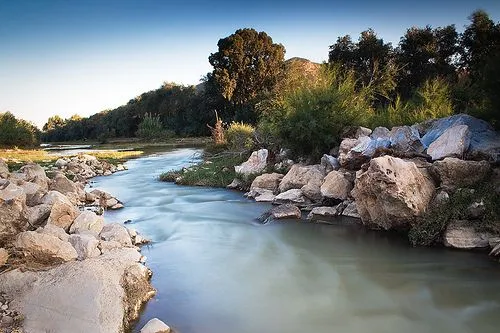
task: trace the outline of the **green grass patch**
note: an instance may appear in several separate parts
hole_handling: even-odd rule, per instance
[[[246,160],[247,156],[235,153],[226,152],[211,156],[205,155],[204,161],[196,165],[180,170],[169,171],[160,175],[159,178],[161,181],[172,182],[182,185],[184,185],[218,187],[225,187],[231,183],[234,178],[236,178],[236,174],[234,170],[234,166],[240,164]]]

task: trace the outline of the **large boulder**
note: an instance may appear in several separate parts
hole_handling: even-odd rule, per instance
[[[465,154],[466,159],[484,159],[493,162],[500,162],[500,137],[490,124],[484,121],[465,114],[459,114],[448,117],[437,119],[420,124],[421,128],[425,128],[425,135],[421,138],[425,147],[428,147],[448,129],[460,125],[466,125],[470,133],[470,144]]]
[[[66,195],[70,193],[77,193],[79,189],[77,185],[72,181],[67,178],[63,173],[59,172],[57,172],[55,176],[51,181],[49,186],[49,190],[57,191],[61,193]]]
[[[284,176],[284,175],[277,173],[267,173],[256,177],[252,183],[249,190],[253,190],[257,188],[269,190],[273,192],[276,192],[280,183]]]
[[[27,207],[24,212],[26,218],[27,218],[29,225],[33,227],[37,227],[43,225],[50,215],[52,206],[47,204],[41,204],[31,207]]]
[[[102,230],[104,226],[104,218],[95,214],[94,212],[90,211],[82,211],[76,218],[71,226],[69,230],[70,233],[76,233],[89,232],[98,235]]]
[[[340,167],[340,165],[338,160],[336,157],[326,154],[324,154],[321,159],[320,165],[324,168],[326,174],[334,170],[338,170]]]
[[[246,197],[255,199],[255,201],[260,202],[273,202],[276,196],[273,191],[266,189],[259,188],[255,188],[250,191],[246,193],[245,194]]]
[[[41,263],[48,264],[59,263],[76,259],[78,255],[76,251],[70,243],[61,240],[53,235],[35,232],[36,231],[26,231],[19,234],[18,235],[14,244],[16,248],[20,249],[25,255],[30,257],[34,260]]]
[[[367,170],[358,172],[352,195],[356,202],[358,212],[364,224],[384,229],[391,229],[406,228],[414,221],[416,216],[421,216],[426,210],[435,193],[435,186],[430,176],[424,171],[419,170],[414,162],[407,162],[401,159],[387,156],[372,159]]]
[[[9,306],[24,315],[23,328],[25,332],[78,333],[103,333],[128,331],[133,320],[137,318],[141,305],[155,294],[149,282],[150,272],[146,267],[139,263],[141,256],[135,249],[129,248],[112,250],[98,257],[84,260],[67,262],[48,270],[35,272],[16,269],[0,275],[0,290],[13,300]]]
[[[460,220],[454,220],[448,224],[444,234],[444,242],[445,246],[450,247],[462,249],[489,248],[489,238],[492,237],[489,233],[481,232],[476,231],[473,225],[470,221]]]
[[[260,216],[259,219],[262,223],[266,223],[274,219],[301,219],[301,213],[300,209],[296,206],[291,204],[283,204],[274,207],[265,213]]]
[[[35,183],[39,185],[45,191],[47,192],[49,179],[47,177],[44,169],[39,165],[34,163],[30,163],[25,165],[19,169],[19,171],[16,176],[19,177],[25,181]],[[10,174],[13,175],[15,174]]]
[[[301,189],[291,189],[289,190],[284,192],[277,195],[272,203],[277,204],[291,204],[303,207],[310,205],[311,203],[310,199],[304,196]]]
[[[406,153],[424,153],[424,148],[422,143],[420,140],[420,136],[418,131],[414,127],[406,126],[398,126],[392,128],[389,134],[391,144],[391,148],[399,152]]]
[[[354,201],[350,202],[349,201],[342,212],[342,215],[345,216],[355,218],[360,218],[360,216],[358,212],[356,202]]]
[[[42,197],[47,193],[47,189],[43,187],[36,183],[31,182],[27,182],[21,181],[22,182],[18,182],[18,184],[23,190],[26,195],[26,204],[29,206],[34,206],[39,205],[42,201]]]
[[[452,192],[459,188],[472,186],[486,179],[491,170],[489,162],[485,161],[467,161],[456,158],[448,157],[443,160],[434,162],[430,169],[431,172],[440,180],[442,189],[446,191]]]
[[[325,178],[323,183],[321,186],[321,193],[323,197],[343,200],[347,199],[353,187],[352,182],[342,173],[338,171],[331,171]]]
[[[154,319],[149,320],[146,324],[140,331],[140,333],[170,333],[171,331],[170,327],[160,320],[156,318],[152,318]]]
[[[75,219],[80,213],[79,211],[67,197],[61,193],[56,191],[49,191],[42,199],[42,203],[51,205],[51,212],[48,219],[47,223],[56,225],[68,231],[71,225]]]
[[[362,136],[357,139],[351,139],[347,138],[342,141],[339,148],[339,157],[338,159],[341,167],[352,170],[357,170],[365,163],[369,160],[371,156],[367,156],[363,153],[369,146],[372,140],[366,136]]]
[[[306,166],[295,164],[283,178],[279,186],[279,192],[284,192],[291,189],[299,189],[308,184],[309,183],[321,184],[325,175],[325,172],[321,165],[312,165]]]
[[[116,241],[125,246],[132,246],[131,238],[126,228],[120,224],[116,223],[111,223],[105,225],[100,233],[100,239],[107,241]]]
[[[6,241],[14,236],[19,232],[25,230],[27,225],[27,220],[23,212],[26,206],[26,196],[22,188],[14,184],[9,181],[5,181],[0,187],[0,247]]]
[[[262,149],[253,152],[247,161],[241,164],[242,165],[235,166],[235,172],[242,175],[247,176],[260,173],[265,170],[267,166],[268,150],[266,149]]]
[[[69,241],[76,251],[78,255],[78,260],[83,260],[89,258],[98,257],[102,252],[98,249],[99,241],[95,237],[89,234],[74,234],[69,236]]]
[[[319,207],[314,207],[311,211],[307,216],[307,219],[312,220],[322,219],[335,217],[341,214],[341,211],[339,212],[338,206],[333,207],[329,206],[323,206]]]
[[[427,154],[434,160],[438,160],[447,157],[463,157],[468,149],[470,144],[471,133],[466,125],[459,125],[446,129],[442,135],[438,137],[435,141],[430,144],[427,150]]]
[[[38,228],[36,231],[39,233],[48,234],[54,236],[58,238],[62,241],[67,242],[69,241],[69,235],[61,228],[54,225],[48,224],[43,227]]]

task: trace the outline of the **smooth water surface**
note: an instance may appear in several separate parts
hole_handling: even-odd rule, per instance
[[[180,333],[306,333],[414,332],[461,333],[498,332],[500,328],[500,265],[483,254],[439,249],[411,248],[404,239],[364,230],[348,223],[329,225],[295,221],[277,222],[261,225],[254,219],[271,206],[244,199],[241,193],[220,189],[179,186],[158,181],[157,176],[164,171],[188,165],[194,161],[193,155],[198,150],[183,149],[128,161],[129,170],[106,177],[96,177],[93,186],[109,191],[123,201],[126,208],[119,211],[106,213],[107,221],[133,221],[129,225],[152,239],[154,243],[142,251],[148,258],[147,264],[153,271],[153,285],[158,291],[157,296],[148,303],[136,327],[136,332],[151,318],[158,317]]]

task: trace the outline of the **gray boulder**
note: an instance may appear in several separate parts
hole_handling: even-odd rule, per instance
[[[284,192],[291,189],[299,189],[308,184],[309,183],[320,184],[317,186],[320,186],[322,182],[325,175],[324,169],[319,165],[312,165],[306,166],[295,164],[283,178],[279,186],[279,192]]]
[[[354,201],[352,201],[348,203],[342,212],[342,215],[345,216],[355,218],[360,218],[360,216],[358,212],[356,202]]]
[[[330,218],[335,217],[341,214],[341,210],[339,213],[338,206],[333,207],[327,206],[322,206],[320,207],[314,207],[311,211],[307,216],[307,219],[312,220],[314,220],[324,218]]]
[[[51,205],[51,212],[48,219],[47,223],[56,225],[68,231],[71,225],[75,219],[80,213],[79,211],[67,197],[61,193],[57,191],[49,191],[42,199],[42,203],[46,204]]]
[[[23,212],[26,207],[26,196],[22,188],[14,184],[9,181],[5,181],[0,187],[0,246],[2,246],[6,240],[11,238],[21,231],[26,230],[27,224],[27,220]]]
[[[472,186],[486,179],[490,173],[491,170],[490,165],[487,161],[467,161],[456,158],[448,157],[443,160],[434,162],[430,168],[430,170],[436,177],[440,181],[442,189],[449,192],[453,192],[458,188]]]
[[[470,221],[456,220],[449,223],[445,231],[444,236],[444,242],[445,246],[450,247],[461,249],[488,248],[489,246],[489,239],[491,235],[487,233],[481,232],[476,231],[474,227]]]
[[[41,204],[31,207],[27,207],[24,212],[26,218],[27,218],[29,225],[33,227],[37,227],[43,225],[50,215],[51,210],[52,206],[47,204]]]
[[[435,186],[430,176],[423,170],[418,169],[415,163],[388,156],[383,156],[371,160],[368,169],[364,172],[358,171],[353,191],[351,193],[356,202],[358,212],[364,224],[377,228],[390,229],[408,228],[410,223],[414,221],[417,216],[421,216],[426,210],[435,193]]]
[[[2,158],[0,158],[0,178],[7,178],[9,175],[9,171],[8,166]]]
[[[415,128],[408,126],[399,126],[391,129],[389,135],[391,144],[391,148],[397,151],[405,153],[424,153],[424,148],[422,142],[420,141],[420,137],[419,133]]]
[[[74,233],[89,232],[98,235],[102,231],[104,224],[104,218],[95,214],[94,212],[90,211],[82,211],[76,218],[68,231],[73,234]]]
[[[49,186],[49,190],[57,191],[63,194],[68,195],[69,193],[73,193],[75,194],[77,193],[79,189],[77,185],[72,181],[67,178],[63,173],[59,172],[57,172],[55,176],[51,181]]]
[[[89,234],[74,234],[69,236],[69,241],[76,251],[78,255],[78,260],[83,260],[89,258],[98,257],[102,252],[98,249],[99,241],[95,237]]]
[[[124,246],[132,246],[131,238],[126,228],[120,224],[116,223],[111,223],[105,225],[99,235],[101,240],[110,241],[114,241],[118,242]]]
[[[277,173],[267,173],[258,176],[255,178],[250,187],[250,190],[256,189],[256,188],[269,190],[273,192],[276,192],[282,179],[283,179],[284,175]]]
[[[62,241],[67,242],[69,241],[69,235],[61,228],[54,225],[48,224],[43,227],[38,228],[36,231],[39,233],[48,234],[54,236],[58,238]]]
[[[289,190],[284,192],[277,195],[274,200],[273,203],[278,205],[283,204],[290,204],[298,206],[303,207],[307,206],[311,204],[311,200],[303,195],[302,190],[298,189],[291,189]]]
[[[292,204],[282,204],[272,208],[268,211],[259,217],[259,219],[262,223],[266,223],[274,219],[301,219],[301,213],[300,209],[296,206]]]
[[[320,165],[324,168],[326,173],[328,173],[334,170],[338,170],[340,167],[340,165],[338,160],[336,157],[326,154],[324,154],[321,159]]]
[[[235,166],[235,172],[242,175],[247,176],[254,174],[260,173],[265,170],[267,166],[268,150],[266,149],[262,149],[253,152],[247,161],[241,164],[242,165]]]
[[[152,318],[154,319],[149,320],[146,324],[140,331],[140,333],[170,333],[171,331],[170,327],[163,322],[157,318]]]
[[[442,159],[448,157],[463,157],[468,149],[470,144],[471,133],[466,125],[458,125],[453,127],[449,128],[443,132],[443,134],[430,144],[427,150],[427,154],[430,155],[433,160],[437,160]]]

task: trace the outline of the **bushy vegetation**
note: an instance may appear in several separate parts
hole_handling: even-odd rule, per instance
[[[161,120],[159,116],[146,113],[142,121],[139,125],[136,134],[136,136],[142,139],[149,140],[154,140],[163,139],[172,136],[169,132],[165,130],[162,124]]]
[[[21,119],[17,119],[13,114],[9,112],[0,113],[0,147],[33,147],[39,145],[40,141],[40,131],[31,123]]]
[[[229,126],[226,131],[226,136],[229,147],[231,149],[239,151],[249,150],[254,147],[254,137],[255,129],[252,125],[246,124],[242,122],[233,122]]]
[[[447,200],[431,207],[424,217],[409,232],[409,240],[415,246],[430,246],[439,243],[444,232],[448,224],[454,220],[464,220],[468,219],[468,210],[472,203],[481,202],[484,206],[484,210],[485,214],[480,218],[472,221],[472,225],[478,232],[491,232],[495,234],[500,234],[500,207],[498,204],[500,201],[500,196],[489,183],[481,183],[473,188],[467,189],[461,189],[450,195]]]

